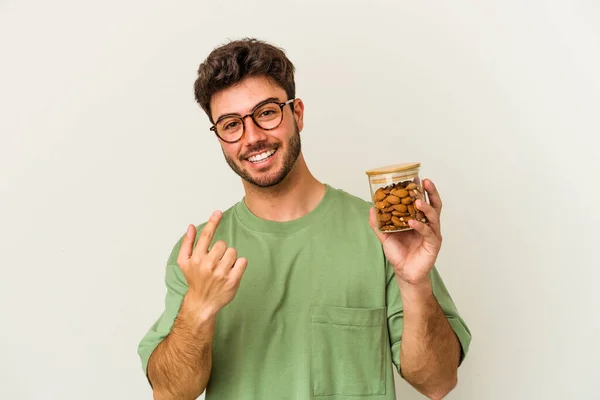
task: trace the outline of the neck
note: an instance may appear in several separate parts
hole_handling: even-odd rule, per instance
[[[258,217],[266,220],[282,222],[294,220],[307,214],[317,206],[325,194],[325,185],[317,180],[310,172],[301,153],[295,165],[286,178],[277,185],[266,188],[257,187],[243,180],[245,195],[245,204],[252,213]]]

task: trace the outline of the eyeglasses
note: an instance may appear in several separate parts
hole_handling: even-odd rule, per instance
[[[296,99],[291,99],[281,103],[274,101],[263,104],[251,113],[242,117],[236,116],[225,116],[219,119],[210,129],[223,141],[229,143],[234,143],[240,140],[243,136],[245,132],[245,125],[244,121],[249,115],[257,126],[264,130],[272,130],[278,127],[283,120],[283,107],[291,103]]]

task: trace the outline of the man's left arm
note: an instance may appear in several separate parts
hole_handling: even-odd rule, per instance
[[[400,348],[400,375],[417,390],[431,399],[442,399],[456,386],[458,379],[457,372],[461,359],[462,347],[445,314],[433,293],[432,283],[429,279],[417,287],[397,279],[401,295],[403,307],[403,325]]]
[[[436,260],[442,244],[440,217],[442,209],[442,200],[432,180],[424,179],[423,188],[429,196],[430,203],[426,202],[419,189],[415,190],[414,207],[426,216],[428,222],[411,219],[407,222],[413,230],[406,232],[382,232],[377,229],[378,223],[374,207],[370,208],[369,223],[382,245],[386,260],[387,278],[387,298],[388,322],[394,362],[403,378],[419,391],[434,400],[444,398],[457,384],[457,370],[463,359],[471,339],[470,332],[462,320],[435,266]]]

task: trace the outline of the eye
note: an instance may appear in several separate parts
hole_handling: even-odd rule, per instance
[[[234,122],[230,122],[225,125],[224,129],[227,130],[233,129],[239,126],[239,121],[232,121]]]
[[[274,111],[269,109],[270,110],[265,110],[262,112],[260,114],[261,118],[263,116],[268,116],[274,113]]]

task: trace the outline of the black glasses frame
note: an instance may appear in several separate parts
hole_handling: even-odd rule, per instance
[[[266,103],[261,105],[258,109],[246,115],[241,117],[236,117],[241,120],[242,124],[242,133],[238,139],[231,141],[223,139],[217,132],[216,126],[220,121],[221,119],[217,120],[214,125],[209,128],[209,130],[214,132],[217,137],[221,140],[227,143],[235,143],[239,141],[244,137],[245,133],[245,120],[247,117],[251,117],[255,125],[264,130],[269,131],[278,128],[281,124],[283,120],[283,108],[287,105],[293,102],[296,99],[290,99],[285,102],[279,103],[275,101]],[[263,128],[257,121],[255,117],[255,113],[267,104],[276,104],[280,107],[281,113],[281,117],[279,123],[275,127],[271,128]]]

